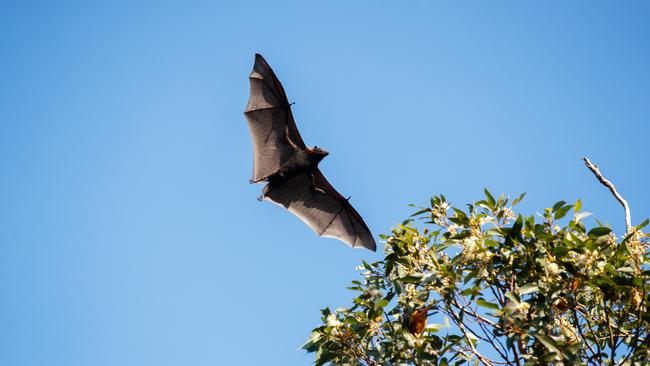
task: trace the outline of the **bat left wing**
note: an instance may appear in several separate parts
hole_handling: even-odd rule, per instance
[[[256,182],[267,179],[269,175],[274,173],[295,154],[296,148],[304,149],[305,145],[299,133],[292,115],[290,106],[283,88],[273,71],[261,55],[256,54],[254,66],[249,78],[250,82],[250,97],[244,113],[246,117],[253,142],[254,157],[252,182]]]
[[[301,174],[288,179],[276,186],[269,189],[264,198],[284,207],[304,221],[317,235],[338,239],[353,247],[362,247],[374,251],[376,250],[376,244],[368,228],[363,220],[347,199],[343,198],[327,181],[318,170],[313,174]]]

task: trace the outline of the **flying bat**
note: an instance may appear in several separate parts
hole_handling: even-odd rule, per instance
[[[253,142],[253,176],[250,183],[266,182],[260,198],[280,205],[301,219],[318,235],[338,239],[353,247],[361,247],[375,251],[376,244],[367,226],[362,218],[345,197],[335,190],[318,168],[318,163],[327,156],[328,152],[316,146],[312,148],[306,146],[298,130],[292,115],[291,108],[282,85],[264,58],[256,53],[254,66],[250,76],[250,97],[244,113]]]

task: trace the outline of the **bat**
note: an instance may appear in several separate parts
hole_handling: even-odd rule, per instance
[[[403,320],[403,326],[409,330],[412,334],[416,335],[420,335],[424,330],[427,324],[428,312],[428,308],[424,307],[426,308],[414,309],[410,317],[405,312]]]
[[[370,231],[362,218],[345,197],[336,191],[318,168],[318,163],[328,155],[327,151],[316,146],[312,148],[306,146],[298,130],[291,111],[291,105],[288,101],[283,87],[271,68],[261,55],[256,54],[253,69],[249,77],[250,83],[250,97],[244,113],[253,142],[253,176],[249,183],[267,183],[258,199],[270,201],[287,209],[303,221],[318,235],[338,239],[355,248],[360,247],[375,251],[376,244]]]

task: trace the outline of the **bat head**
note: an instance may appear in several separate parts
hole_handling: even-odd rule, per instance
[[[316,162],[316,163],[319,162],[329,154],[327,151],[316,146],[312,147],[314,148],[308,148],[305,150],[311,159],[312,160]]]

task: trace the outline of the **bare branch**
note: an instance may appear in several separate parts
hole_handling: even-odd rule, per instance
[[[576,323],[576,327],[580,336],[582,339],[584,343],[588,348],[591,352],[593,356],[597,353],[595,351],[584,335],[581,327],[579,318],[575,309],[576,308],[571,308],[574,319]]]
[[[617,191],[614,185],[602,175],[598,167],[590,161],[587,157],[583,157],[583,160],[588,169],[594,174],[601,184],[607,187],[623,207],[625,211],[625,218],[626,228],[627,232],[631,232],[632,228],[631,221],[631,216],[629,206],[627,202]]]
[[[467,329],[463,323],[453,311],[449,311],[448,313],[461,331],[467,343],[470,348],[472,354],[485,366],[492,366],[495,364],[490,360],[488,359],[479,352],[475,347],[471,338],[468,333]]]

